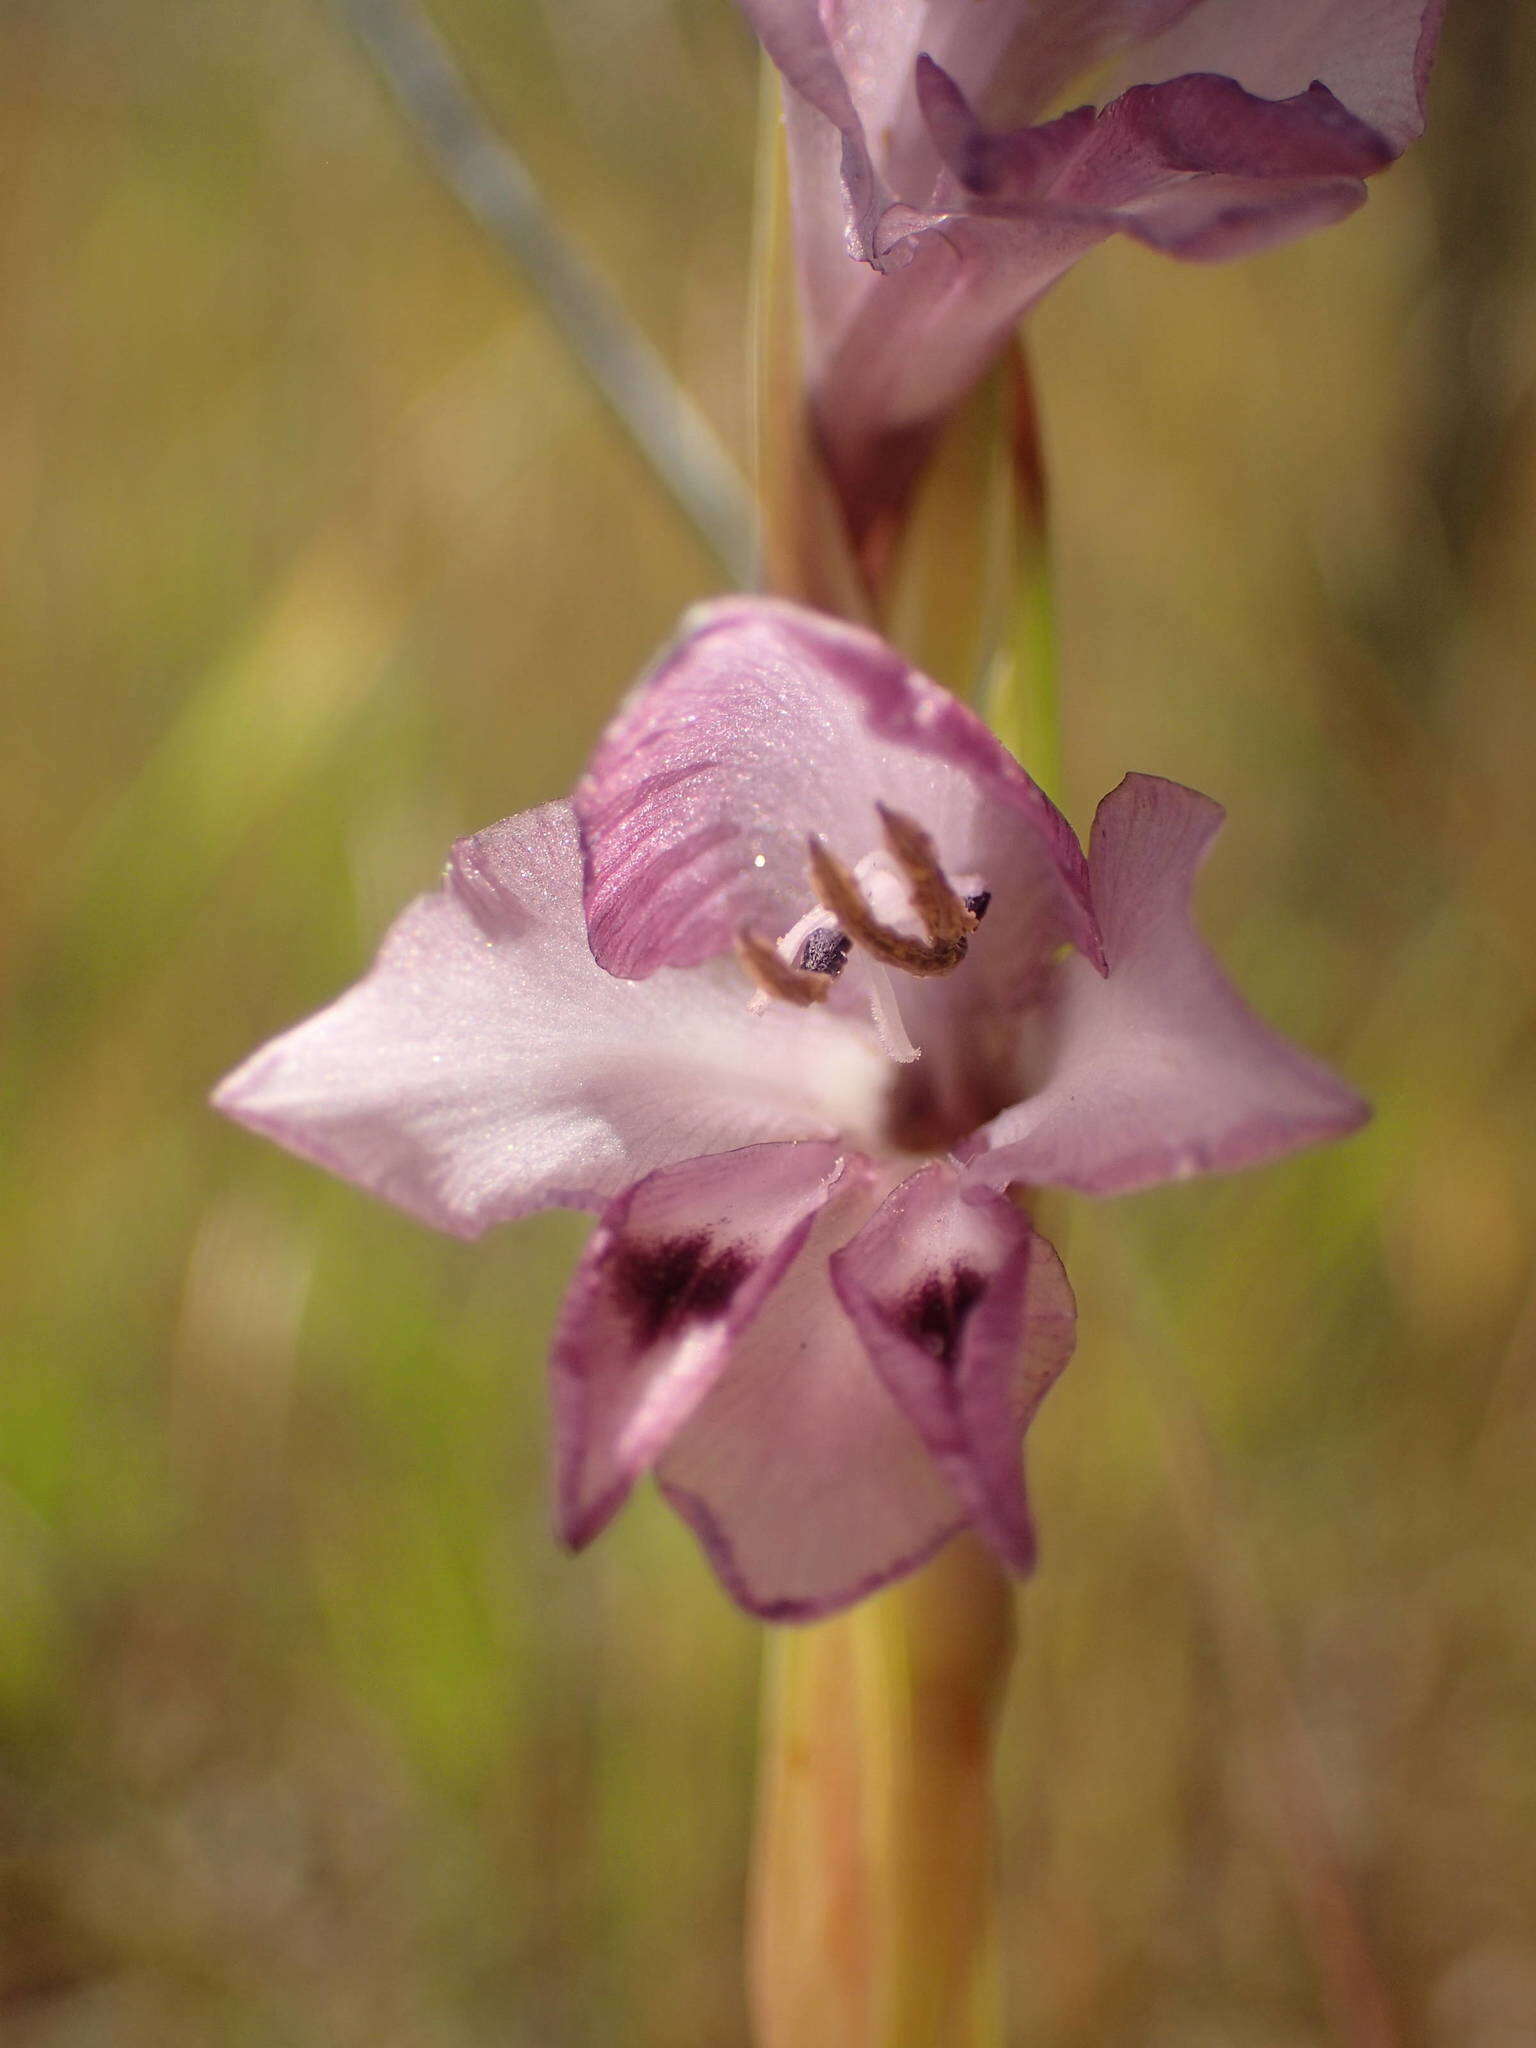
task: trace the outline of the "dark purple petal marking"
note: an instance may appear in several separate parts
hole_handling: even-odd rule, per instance
[[[916,1430],[978,1530],[1016,1572],[1031,1569],[1036,1544],[1024,1488],[1022,1449],[1028,1425],[1074,1348],[1075,1305],[1058,1257],[1014,1204],[975,1188],[951,1164],[935,1161],[899,1185],[858,1235],[832,1255],[832,1282],[880,1380]]]
[[[892,1319],[908,1337],[948,1368],[956,1363],[966,1322],[986,1288],[987,1281],[974,1266],[958,1263],[947,1276],[933,1275],[923,1280],[899,1303]]]
[[[647,1348],[663,1336],[674,1335],[685,1323],[705,1321],[723,1314],[756,1263],[739,1243],[716,1248],[707,1230],[690,1235],[622,1246],[614,1261],[614,1283],[622,1308],[632,1322],[638,1343]]]
[[[833,1146],[815,1143],[758,1146],[689,1160],[649,1175],[610,1204],[574,1275],[555,1335],[552,1358],[558,1528],[573,1547],[590,1541],[619,1508],[635,1479],[652,1465],[708,1392],[740,1338],[796,1259],[815,1219],[844,1173],[845,1161]]]

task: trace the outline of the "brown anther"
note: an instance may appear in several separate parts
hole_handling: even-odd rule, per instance
[[[741,965],[759,989],[771,997],[805,1008],[824,1001],[835,984],[834,976],[795,967],[785,960],[776,947],[744,926],[736,934],[735,949]]]
[[[819,903],[834,915],[842,929],[877,960],[918,976],[934,976],[949,973],[965,958],[968,934],[977,921],[960,905],[966,924],[951,936],[940,937],[936,932],[929,944],[913,939],[880,922],[873,915],[853,875],[819,839],[812,837],[808,843],[810,872]],[[926,925],[933,929],[926,912],[920,911]]]
[[[887,846],[911,885],[914,906],[935,945],[951,944],[966,937],[977,928],[978,920],[949,882],[940,863],[931,836],[909,816],[877,803]]]

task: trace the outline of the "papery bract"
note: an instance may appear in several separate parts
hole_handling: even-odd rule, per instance
[[[1022,1184],[1057,1184],[1103,1193],[1271,1158],[1359,1123],[1359,1098],[1249,1012],[1190,928],[1189,888],[1221,813],[1205,798],[1157,777],[1131,776],[1101,804],[1087,861],[1066,822],[976,717],[873,636],[787,604],[737,599],[701,609],[619,713],[574,796],[459,842],[440,890],[403,913],[366,978],[329,1008],[261,1050],[217,1091],[226,1112],[427,1221],[461,1236],[553,1203],[600,1212],[556,1331],[553,1353],[557,1519],[572,1544],[596,1535],[642,1473],[652,1470],[743,1606],[774,1619],[823,1615],[912,1568],[967,1524],[1018,1571],[1034,1556],[1020,1455],[1027,1424],[1072,1350],[1074,1305],[1059,1259],[1011,1196]]]
[[[787,109],[810,388],[822,437],[855,539],[901,502],[935,426],[997,350],[1015,321],[1089,248],[1118,232],[1185,260],[1221,260],[1272,246],[1343,218],[1365,199],[1364,179],[1391,162],[1419,133],[1444,0],[872,0],[740,0],[789,86]],[[1089,75],[1099,102],[1045,118],[1067,89]]]

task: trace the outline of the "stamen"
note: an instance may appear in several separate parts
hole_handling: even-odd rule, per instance
[[[957,894],[944,872],[930,836],[910,818],[883,805],[878,807],[890,853],[909,885],[913,908],[929,935],[927,943],[911,937],[876,918],[853,873],[815,836],[808,842],[810,871],[821,904],[836,917],[844,932],[879,961],[920,977],[951,973],[966,956],[969,934],[975,930],[981,915]]]
[[[834,984],[835,974],[789,964],[772,943],[763,939],[745,926],[736,933],[735,948],[738,958],[750,978],[765,995],[805,1007],[825,1001]]]
[[[936,946],[962,940],[976,927],[977,919],[949,883],[940,863],[931,836],[909,816],[877,803],[887,845],[911,885],[913,905]]]

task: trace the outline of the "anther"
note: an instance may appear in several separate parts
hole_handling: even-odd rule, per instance
[[[806,1007],[825,1001],[835,983],[835,974],[787,962],[775,946],[743,926],[736,935],[735,948],[739,960],[752,981],[768,996]]]
[[[841,974],[848,960],[852,943],[847,933],[834,926],[822,926],[809,932],[794,959],[793,964],[796,968],[835,978]]]
[[[931,935],[927,944],[904,934],[876,919],[852,874],[817,837],[808,842],[809,867],[819,902],[834,915],[848,936],[881,962],[921,977],[950,973],[966,955],[968,933],[976,921],[954,897],[962,923],[956,930],[954,920],[939,912],[941,930],[935,931],[927,910],[917,907]],[[892,851],[917,890],[918,882],[893,844]],[[943,890],[954,896],[940,874]],[[930,907],[938,911],[936,900]]]
[[[909,816],[878,803],[876,807],[890,852],[911,885],[913,906],[936,947],[962,943],[979,920],[952,887],[941,866],[931,836]]]
[[[913,909],[928,935],[926,944],[876,919],[854,875],[816,838],[809,842],[810,869],[820,902],[837,918],[845,933],[883,963],[923,977],[950,973],[965,957],[969,940],[990,900],[987,891],[962,899],[944,872],[931,836],[909,816],[879,803],[877,807],[889,853],[907,882]]]

